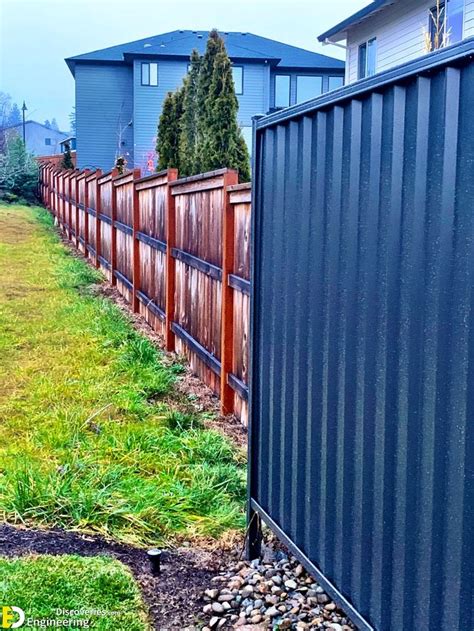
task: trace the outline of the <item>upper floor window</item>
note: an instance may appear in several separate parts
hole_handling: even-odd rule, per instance
[[[45,138],[45,145],[49,146],[53,143],[51,143],[51,138]]]
[[[297,75],[297,86],[296,102],[300,103],[311,99],[322,94],[322,76],[317,76]]]
[[[375,37],[359,45],[358,72],[358,78],[360,79],[374,75],[376,72],[376,57],[377,41]]]
[[[150,62],[143,62],[141,65],[141,84],[145,86],[158,86],[158,64]]]
[[[235,94],[239,95],[243,94],[243,66],[232,66],[232,71],[235,89]]]
[[[343,86],[344,84],[344,77],[340,76],[330,76],[328,80],[328,89],[329,91],[334,90]]]
[[[429,40],[427,46],[429,51],[437,50],[445,46],[459,42],[463,39],[464,11],[464,0],[447,0],[447,2],[439,2],[429,10]]]
[[[275,75],[275,107],[288,107],[290,103],[290,75]]]

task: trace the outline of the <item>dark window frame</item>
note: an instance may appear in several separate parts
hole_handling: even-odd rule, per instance
[[[451,29],[450,20],[450,2],[453,0],[446,0],[440,3],[440,8],[443,12],[442,16],[444,37],[449,38]],[[435,25],[434,20],[436,17],[436,12],[438,7],[435,5],[428,9],[428,14],[429,26],[428,31],[432,49],[432,51],[437,50],[434,48],[435,30]],[[463,40],[465,36],[465,12],[466,6],[463,0],[461,10],[461,33],[459,39],[449,40],[444,44],[442,42],[440,47],[457,43]]]
[[[274,75],[274,108],[283,108],[291,106],[291,75],[286,73],[278,73]],[[284,77],[288,79],[288,105],[277,105],[277,77]]]
[[[234,75],[233,77],[235,90],[235,94],[238,95],[243,95],[244,93],[244,66],[239,64],[234,65],[233,63],[232,66],[232,76],[233,74],[233,69],[237,69],[237,68],[241,69],[241,91],[238,91],[235,82]]]
[[[159,75],[158,62],[141,62],[140,69],[141,75],[140,80],[141,78],[141,86],[150,87],[159,87]],[[156,66],[156,84],[151,83],[151,77],[150,68],[152,65]],[[143,77],[143,70],[145,66],[148,67],[148,82],[144,82]]]
[[[376,67],[377,51],[377,36],[372,37],[365,41],[360,43],[358,49],[358,79],[361,79],[373,76],[377,71]],[[370,45],[375,45],[374,67],[372,72],[369,72],[369,53]],[[362,52],[363,54],[363,64],[362,61]]]
[[[46,138],[45,136],[45,146],[52,146],[52,138],[48,137]]]

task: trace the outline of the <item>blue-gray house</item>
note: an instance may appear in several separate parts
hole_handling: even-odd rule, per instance
[[[126,154],[129,167],[153,168],[157,125],[163,99],[167,93],[178,87],[187,71],[190,55],[194,48],[202,54],[205,50],[208,33],[204,31],[174,31],[144,39],[68,58],[66,62],[75,78],[76,90],[76,117],[77,163],[79,168],[111,169],[118,154]],[[253,116],[304,101],[342,85],[344,74],[344,62],[337,59],[248,33],[226,32],[221,33],[233,65],[234,80],[239,103],[239,122],[248,143],[251,137],[251,120]]]

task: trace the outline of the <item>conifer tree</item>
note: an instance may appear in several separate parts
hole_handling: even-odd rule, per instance
[[[63,157],[61,163],[62,168],[67,169],[73,169],[75,168],[72,159],[70,144],[69,143],[65,143],[65,149]]]
[[[173,132],[174,100],[174,96],[172,92],[169,92],[163,102],[162,112],[159,120],[156,150],[158,157],[157,170],[159,171],[168,168],[172,160],[173,152],[173,142],[172,138]]]
[[[211,83],[207,98],[207,111],[209,116],[207,130],[206,155],[204,165],[206,170],[228,167],[238,170],[240,181],[248,181],[250,177],[249,153],[241,131],[237,123],[238,102],[235,92],[231,63],[225,49],[216,55]]]
[[[158,164],[157,169],[161,170],[169,168],[180,168],[179,159],[179,152],[181,121],[183,113],[184,89],[182,86],[175,93],[169,92],[164,100],[158,128],[158,135],[156,149],[158,156]]]
[[[196,158],[194,167],[196,172],[202,172],[208,170],[209,136],[209,129],[211,114],[209,108],[209,91],[211,86],[216,56],[225,50],[224,42],[215,28],[210,33],[208,39],[205,53],[201,61],[198,84],[197,95],[196,145]]]
[[[181,120],[180,141],[180,172],[183,176],[195,174],[196,153],[197,119],[197,108],[198,104],[197,97],[201,58],[197,50],[193,50],[190,60],[190,68],[184,82],[183,109],[183,115]]]

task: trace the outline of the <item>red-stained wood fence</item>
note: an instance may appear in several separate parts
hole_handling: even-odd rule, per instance
[[[180,179],[177,170],[172,169],[142,178],[138,169],[121,175],[116,172],[63,170],[52,164],[40,164],[40,194],[45,205],[51,210],[60,229],[74,246],[98,268],[130,304],[133,311],[140,313],[163,338],[167,349],[186,356],[193,370],[220,398],[222,413],[233,413],[247,424],[247,399],[250,267],[249,238],[251,207],[251,184],[238,184],[237,172],[227,169]]]

